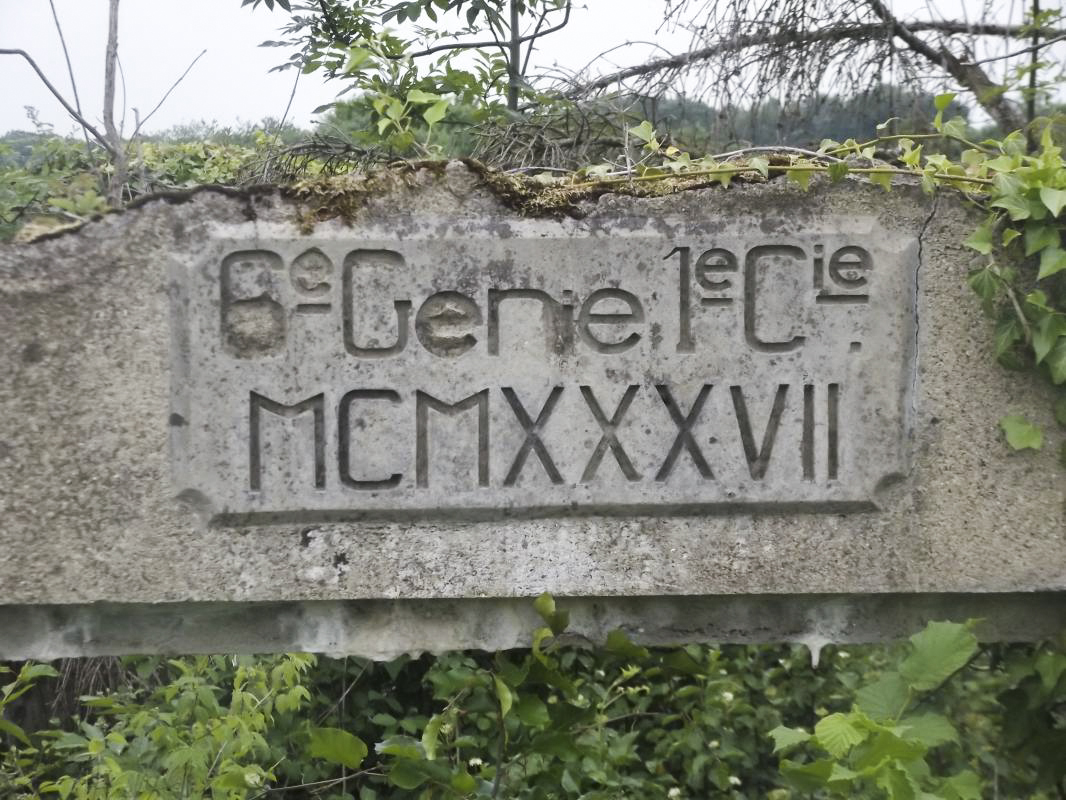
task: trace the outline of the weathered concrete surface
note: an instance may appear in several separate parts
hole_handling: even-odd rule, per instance
[[[585,203],[583,219],[528,220],[507,209],[460,165],[441,176],[430,171],[370,202],[351,222],[321,221],[310,239],[301,236],[291,203],[271,193],[239,198],[204,191],[181,203],[158,201],[40,243],[0,248],[0,581],[4,640],[26,606],[105,603],[186,603],[398,600],[391,608],[424,609],[431,598],[523,598],[545,590],[572,597],[675,597],[679,609],[705,596],[959,593],[958,618],[974,593],[1029,593],[1054,614],[1066,585],[1066,474],[1051,452],[1010,454],[996,426],[1004,412],[1021,412],[1053,429],[1044,390],[994,366],[989,332],[964,281],[972,256],[959,244],[973,223],[960,206],[904,187],[890,193],[853,181],[801,191],[780,183],[693,191],[650,200],[607,196]],[[872,254],[870,303],[829,324],[830,303],[796,318],[795,309],[818,293],[784,270],[799,258],[766,265],[788,291],[758,290],[778,318],[757,317],[755,336],[774,343],[805,334],[816,347],[848,344],[824,358],[751,350],[737,293],[731,312],[700,305],[693,318],[693,337],[707,336],[719,313],[732,313],[710,376],[677,355],[680,319],[647,293],[682,262],[672,248],[690,246],[691,268],[707,247],[800,246],[809,264],[818,241],[827,259],[841,247],[859,245]],[[509,299],[522,336],[500,342],[503,381],[489,371],[487,320],[476,325],[462,301],[444,314],[478,345],[460,357],[435,356],[418,336],[416,315],[430,293],[459,289],[487,310],[486,274],[501,279],[485,256],[533,258],[521,237],[543,238],[554,258],[510,285],[577,294],[576,309],[597,286],[628,290],[645,302],[643,323],[589,325],[606,342],[636,332],[644,337],[627,353],[590,355],[580,333],[572,356],[523,372],[504,347],[543,354],[547,339],[526,334],[542,321]],[[465,278],[428,261],[408,265],[419,280],[384,287],[411,304],[410,348],[416,365],[337,367],[345,349],[340,311],[296,313],[297,285],[314,305],[322,273],[310,257],[294,267],[297,257],[316,245],[338,273],[353,251],[392,249],[411,262],[416,240],[444,256],[464,245],[480,255]],[[480,487],[475,425],[442,441],[455,445],[457,459],[426,475],[441,491],[428,504],[418,501],[415,389],[451,403],[487,388],[493,440],[486,487]],[[356,461],[362,435],[385,417],[351,417],[349,475],[356,480],[404,475],[396,496],[355,503],[341,488],[335,416],[344,394],[355,388],[403,391],[394,444],[369,446],[376,460]],[[205,314],[201,305],[234,248],[278,253],[280,308],[245,324],[225,314],[221,287]],[[250,390],[282,406],[323,393],[325,489],[316,486],[313,413],[288,418],[261,407],[260,490],[252,492],[247,438]],[[614,449],[607,445],[595,476],[581,480],[602,433],[579,386],[588,385],[608,418],[633,384],[650,429],[619,427],[618,438],[642,480],[629,482]],[[529,450],[509,506],[503,484],[525,437],[502,387],[511,387],[533,421],[556,384],[565,388],[542,436],[564,483],[554,485],[535,447]],[[692,434],[716,478],[707,481],[685,444],[665,482],[654,480],[679,430],[656,387],[669,385],[681,415],[692,410],[703,384],[712,384]],[[778,441],[762,482],[753,477],[731,385],[748,401],[752,444],[759,448],[779,386],[787,384]],[[280,319],[288,326],[317,325],[336,352],[279,354],[269,326]],[[841,388],[838,478],[828,478],[829,382]],[[788,626],[766,613],[743,627],[763,639],[788,638]],[[353,339],[356,346],[388,346],[396,314]],[[478,643],[458,621],[431,645]],[[243,384],[251,361],[274,365],[270,383]],[[601,264],[566,260],[595,236]],[[363,638],[348,634],[344,649],[374,649],[379,626]],[[804,479],[804,430],[813,440],[812,481]],[[470,390],[433,393],[450,372]],[[257,298],[239,275],[229,300]],[[805,423],[805,385],[814,386],[812,424]],[[208,359],[212,333],[224,358]],[[362,396],[362,407],[394,403]],[[231,416],[200,419],[212,407]],[[452,419],[430,410],[432,426]],[[453,366],[470,355],[478,369]],[[652,278],[631,276],[642,263]],[[146,636],[145,649],[167,647]]]
[[[472,648],[493,650],[530,647],[533,630],[544,625],[528,600],[511,598],[473,599],[419,600],[332,600],[248,603],[240,602],[0,606],[0,660],[151,653],[248,653],[296,651],[359,655],[377,660],[391,659],[401,654]],[[753,643],[772,641],[807,645],[815,655],[826,644],[864,643],[906,638],[931,619],[982,619],[974,632],[984,641],[1015,641],[1049,639],[1063,630],[1062,595],[1044,593],[998,594],[757,595],[678,597],[589,597],[560,599],[559,607],[571,613],[565,641],[578,644],[603,643],[611,630],[623,629],[635,642],[658,647],[690,642]]]

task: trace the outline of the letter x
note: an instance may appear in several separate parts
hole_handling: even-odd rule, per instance
[[[601,428],[602,435],[582,475],[581,482],[588,482],[594,477],[606,451],[609,447],[624,475],[630,481],[640,480],[641,476],[636,470],[619,442],[616,433],[619,425],[639,389],[639,385],[629,385],[612,417],[608,420],[594,396],[590,387],[581,385],[580,390],[590,410]]]
[[[540,433],[548,420],[563,390],[563,386],[554,386],[535,422],[531,419],[512,388],[502,386],[502,391],[525,433],[525,438],[504,481],[504,486],[514,486],[530,450],[534,450],[553,484],[562,484],[563,480],[540,438]]]
[[[701,389],[687,416],[683,416],[675,401],[666,385],[657,385],[656,388],[678,430],[677,436],[662,466],[655,477],[655,481],[665,481],[674,466],[683,446],[687,449],[700,475],[705,479],[714,479],[713,473],[693,438],[692,429],[713,386],[705,383]]]

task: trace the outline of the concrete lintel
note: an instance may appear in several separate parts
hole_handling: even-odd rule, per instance
[[[529,598],[494,599],[375,600],[286,602],[116,603],[0,606],[0,660],[114,655],[127,653],[258,652],[299,651],[389,659],[402,653],[472,648],[505,649],[529,646],[532,631],[540,624]],[[1066,593],[939,594],[692,596],[558,598],[559,607],[570,611],[572,623],[566,637],[577,643],[602,643],[609,631],[621,628],[641,644],[666,645],[696,641],[724,643],[788,642],[805,644],[816,651],[826,644],[878,642],[907,637],[932,619],[983,619],[977,633],[986,641],[1035,641],[1061,633],[1066,623]]]

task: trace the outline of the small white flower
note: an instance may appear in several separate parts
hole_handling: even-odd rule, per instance
[[[721,696],[725,702],[729,703],[734,700],[734,694],[728,691],[724,691]]]
[[[721,743],[717,740],[711,740],[708,745],[710,749],[715,749],[719,747]]]
[[[482,766],[484,762],[481,758],[475,757],[469,759],[468,764],[471,768]]]
[[[673,787],[668,790],[667,795],[670,798],[680,798],[682,793],[680,787]]]
[[[837,655],[838,655],[838,657],[842,659],[846,659],[850,657],[850,654],[846,651],[839,651]]]
[[[742,782],[738,777],[734,776],[729,776],[729,783],[734,786],[740,786]]]

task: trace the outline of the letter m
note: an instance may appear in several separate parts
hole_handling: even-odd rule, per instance
[[[261,412],[266,411],[286,419],[292,419],[306,412],[312,412],[314,423],[313,445],[314,457],[314,485],[316,489],[325,489],[325,411],[324,394],[318,394],[291,405],[279,403],[252,391],[250,395],[249,410],[249,486],[252,491],[259,491],[261,487],[262,471]]]

